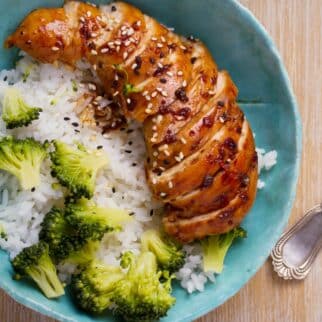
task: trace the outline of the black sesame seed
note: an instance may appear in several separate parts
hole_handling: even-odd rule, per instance
[[[132,150],[125,150],[125,152],[130,154],[131,152],[132,154]]]
[[[191,60],[191,64],[194,64],[196,62],[197,58],[198,57],[192,57]]]
[[[115,7],[114,4],[111,8],[112,13],[113,12],[117,11],[116,5]]]
[[[150,211],[150,216],[153,216],[154,212],[154,210],[152,208]]]
[[[132,129],[128,129],[127,132],[129,134],[135,131]]]
[[[34,187],[33,187],[31,188],[31,192],[33,192],[37,189]]]
[[[66,121],[69,121],[71,119],[68,117],[64,117],[65,122]]]
[[[76,129],[74,129],[75,133],[80,133],[80,131]]]
[[[132,141],[129,141],[128,144],[129,145],[131,146],[133,143]]]
[[[103,148],[103,147],[104,146],[100,145],[98,146],[97,147],[98,151],[99,150]]]
[[[129,216],[131,216],[135,215],[135,212],[131,212],[130,211]],[[123,196],[122,198],[124,198]]]
[[[120,131],[125,131],[126,130],[123,126],[122,128],[121,126]]]
[[[133,168],[134,167],[137,166],[137,163],[132,163]]]
[[[160,83],[164,83],[163,84],[167,83],[167,79],[163,78],[161,78],[160,81]]]
[[[71,123],[74,127],[78,127],[79,125],[77,122],[73,122]]]
[[[115,187],[112,187],[112,192],[115,193],[116,191]]]

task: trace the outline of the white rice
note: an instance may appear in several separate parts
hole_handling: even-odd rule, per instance
[[[33,106],[37,106],[43,109],[39,119],[27,127],[13,130],[6,130],[3,122],[0,117],[0,136],[13,135],[20,138],[33,137],[40,141],[58,139],[67,143],[80,142],[93,151],[100,144],[110,160],[108,168],[99,173],[94,198],[99,205],[126,209],[135,213],[134,220],[125,225],[122,232],[109,234],[104,237],[98,256],[107,263],[118,264],[119,255],[126,250],[131,250],[137,253],[140,247],[139,242],[141,233],[147,228],[160,227],[160,216],[150,216],[150,211],[159,209],[161,205],[153,200],[146,182],[144,169],[145,145],[139,125],[130,123],[131,133],[118,131],[102,136],[97,130],[80,126],[76,128],[81,132],[76,133],[72,122],[80,122],[75,110],[77,100],[87,91],[86,87],[78,87],[78,92],[73,91],[72,82],[80,83],[84,76],[84,71],[77,70],[73,71],[69,68],[62,65],[55,66],[36,62],[28,56],[24,56],[13,70],[4,70],[0,72],[0,103],[7,87],[12,84],[21,91],[26,102]],[[22,249],[37,242],[41,223],[44,216],[53,205],[61,205],[63,201],[63,191],[53,188],[53,183],[58,182],[50,176],[50,161],[46,159],[41,170],[41,184],[34,192],[28,191],[20,191],[17,179],[4,172],[0,171],[0,223],[4,228],[8,240],[0,239],[0,248],[9,252],[11,258],[15,257]],[[198,245],[186,245],[185,249],[187,253],[186,262],[176,275],[181,282],[181,286],[191,293],[195,291],[203,291],[207,281],[214,282],[215,278],[213,272],[204,272],[202,266],[202,251]],[[258,149],[260,169],[269,170],[276,162],[277,152],[272,151],[265,154],[264,150]],[[59,265],[60,276],[63,280],[67,280],[73,271],[73,265]],[[26,72],[30,73],[27,81],[23,82],[22,77]],[[69,117],[69,121],[64,120],[65,115]],[[83,63],[82,69],[87,68]],[[130,154],[124,150],[131,150]],[[265,185],[260,182],[259,187]],[[132,140],[132,145],[127,144]]]

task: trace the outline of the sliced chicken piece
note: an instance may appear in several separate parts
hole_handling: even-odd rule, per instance
[[[17,46],[42,62],[49,63],[61,61],[75,67],[78,60],[83,59],[90,63],[103,84],[107,97],[112,100],[116,114],[121,110],[125,117],[142,123],[147,150],[146,174],[148,182],[155,198],[162,200],[166,203],[166,212],[163,222],[166,231],[182,242],[189,242],[211,234],[225,232],[240,224],[255,199],[257,180],[257,161],[252,132],[242,112],[236,103],[237,89],[227,72],[219,71],[209,52],[201,42],[192,38],[188,39],[177,35],[152,18],[143,14],[139,9],[122,2],[116,2],[99,8],[95,6],[70,0],[63,8],[35,10],[28,15],[13,35],[9,36],[5,43],[7,47]]]

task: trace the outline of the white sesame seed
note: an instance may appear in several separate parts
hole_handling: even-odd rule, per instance
[[[152,165],[154,166],[152,167],[156,167],[157,166],[157,162],[155,160]]]
[[[117,73],[115,73],[115,76],[114,78],[117,82],[119,79],[119,77]]]
[[[123,58],[124,60],[127,59],[128,55],[128,52],[124,52],[123,54]]]
[[[98,36],[98,34],[94,32],[92,34],[91,32],[91,37],[94,38]]]
[[[225,123],[225,119],[221,116],[220,115],[219,120],[221,123]]]
[[[127,29],[127,26],[124,25],[121,27],[121,31],[123,31]]]
[[[95,64],[94,63],[93,68],[96,72],[97,68],[97,65]]]
[[[165,37],[161,36],[161,40],[164,44],[166,41]]]
[[[114,97],[118,95],[119,93],[119,91],[116,91],[113,95]]]
[[[188,49],[184,46],[182,45],[179,47],[183,50],[187,50]]]
[[[151,99],[152,98],[148,95],[145,96],[145,97],[147,101],[150,101]]]
[[[144,96],[148,95],[148,91],[144,91],[142,94],[142,96]]]
[[[102,48],[100,52],[103,53],[103,54],[108,52],[110,50],[107,48]]]
[[[152,112],[151,109],[146,108],[145,111],[146,114],[150,114]]]
[[[153,108],[153,104],[151,103],[149,103],[147,107],[148,109],[152,109]]]
[[[119,46],[123,43],[119,40],[116,40],[114,43],[118,46]]]
[[[178,76],[182,76],[183,74],[183,72],[181,70],[177,72],[177,74]]]
[[[152,37],[151,40],[153,41],[157,41],[157,38],[156,37]]]
[[[161,192],[160,195],[160,197],[166,197],[167,194],[165,192]]]
[[[124,46],[127,47],[132,43],[128,40],[124,42]]]
[[[172,181],[170,181],[168,182],[168,186],[171,190],[173,188],[173,184]]]
[[[170,156],[170,154],[168,150],[164,150],[164,153],[166,156]]]
[[[127,31],[125,30],[121,32],[121,35],[124,36],[127,34]]]
[[[161,43],[157,43],[157,47],[160,48],[164,47],[163,46],[163,44]]]
[[[92,55],[97,55],[98,54],[96,50],[92,49],[91,52]]]
[[[153,98],[156,97],[158,93],[155,91],[151,94],[152,99]]]
[[[184,155],[182,151],[179,153],[179,155],[180,159],[184,159]]]
[[[59,47],[54,46],[50,49],[52,49],[52,51],[59,51]]]
[[[162,92],[163,89],[159,87],[158,87],[156,89],[158,92]]]
[[[185,79],[182,83],[182,87],[186,87],[187,85],[187,81]]]
[[[166,74],[171,77],[173,77],[173,73],[169,71],[166,73]]]
[[[155,125],[153,125],[152,128],[153,131],[157,131],[157,126]]]
[[[163,68],[163,64],[160,62],[157,63],[158,67]]]
[[[167,97],[168,96],[167,92],[163,91],[162,90],[161,94],[163,97]]]
[[[130,104],[131,104],[131,99],[129,98],[127,98],[127,103]]]
[[[139,66],[135,63],[134,63],[131,68],[133,69],[133,70],[137,68]]]
[[[109,43],[108,41],[108,45],[111,47],[115,46],[114,45],[114,41],[110,41]]]
[[[93,91],[97,90],[96,89],[96,85],[91,83],[89,83],[88,86],[89,89]]]
[[[159,168],[161,171],[165,171],[166,169],[163,167],[159,166]]]
[[[154,151],[153,154],[154,157],[157,157],[158,156],[158,152],[156,151]]]
[[[133,29],[134,28],[130,28],[127,32],[127,35],[130,36],[134,34],[135,33]]]
[[[157,123],[160,123],[162,121],[163,117],[163,116],[159,114],[157,117]]]
[[[140,20],[136,22],[137,27],[138,26],[141,26],[141,21]]]
[[[152,120],[153,123],[156,123],[157,121],[156,117],[155,119],[154,117]]]
[[[207,92],[209,93],[207,94],[211,95],[215,95],[217,93],[215,91],[211,90]]]
[[[117,46],[116,48],[116,52],[119,52],[120,50],[120,46]]]
[[[96,18],[99,22],[103,20],[102,19],[101,16],[97,16]]]
[[[133,37],[130,37],[129,40],[133,43],[137,42],[136,41]]]
[[[180,141],[184,144],[188,143],[187,142],[184,138],[180,138]]]
[[[94,99],[97,101],[99,101],[103,99],[103,97],[102,96],[98,96]]]
[[[178,163],[182,161],[181,160],[180,157],[176,156],[174,158]]]
[[[81,22],[85,22],[85,18],[82,16],[81,15],[80,20]]]
[[[154,178],[152,178],[152,184],[154,184],[154,186],[157,182],[158,181]]]
[[[86,13],[88,17],[91,17],[91,12],[90,11],[86,11],[88,12]]]

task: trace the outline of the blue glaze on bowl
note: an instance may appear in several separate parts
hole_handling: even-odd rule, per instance
[[[233,0],[183,0],[179,1],[169,0],[132,0],[131,2],[166,25],[174,27],[179,34],[194,35],[205,42],[214,56],[219,67],[230,72],[239,89],[239,99],[256,135],[256,145],[267,150],[274,149],[278,150],[278,164],[268,173],[263,175],[267,187],[258,193],[255,205],[243,223],[248,232],[248,238],[233,245],[227,257],[223,273],[217,278],[216,283],[207,285],[205,292],[188,295],[179,286],[175,286],[174,293],[178,302],[169,312],[168,317],[162,320],[171,322],[182,321],[190,321],[215,308],[235,294],[255,273],[265,261],[287,222],[295,195],[301,151],[301,123],[296,103],[287,74],[275,46],[264,29],[249,11]],[[19,302],[39,312],[62,321],[78,322],[101,321],[113,321],[112,317],[91,317],[76,309],[68,295],[57,300],[49,301],[35,288],[27,282],[17,282],[12,280],[12,270],[6,253],[0,251],[0,287]],[[49,0],[2,0],[0,4],[0,43],[14,30],[17,24],[29,11],[40,6],[54,6],[61,5],[63,1]],[[11,67],[16,58],[17,51],[2,49],[0,53],[0,69]]]

